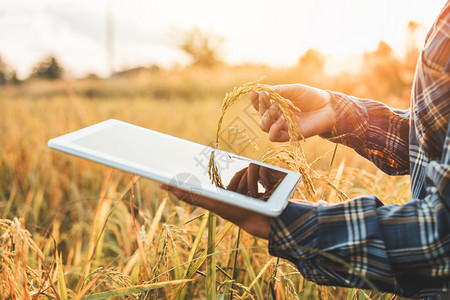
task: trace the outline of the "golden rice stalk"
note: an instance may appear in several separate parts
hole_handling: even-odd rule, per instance
[[[252,262],[253,262],[250,255],[249,255],[247,250],[246,250],[244,246],[241,250],[241,253],[245,264],[246,270],[249,276],[249,279],[253,281],[252,282],[251,288],[249,285],[249,289],[253,288],[254,285],[255,287],[255,293],[258,299],[264,299],[264,298],[260,283],[258,282],[258,278],[253,267]]]
[[[293,171],[296,171],[295,156],[292,147],[289,145],[281,145],[274,147],[267,150],[261,155],[258,158],[259,161],[270,164],[280,164],[284,167]]]
[[[228,131],[232,131],[236,134],[240,134],[246,141],[247,142],[254,147],[255,150],[260,150],[259,146],[243,131],[240,128],[234,126],[226,128]]]
[[[208,235],[207,246],[206,269],[207,273],[206,280],[206,299],[217,299],[216,288],[216,258],[215,254],[216,242],[216,215],[210,212],[208,220]]]
[[[103,267],[98,267],[89,273],[84,280],[82,288],[86,287],[88,283],[95,279],[99,274],[101,281],[97,279],[98,284],[104,284],[110,288],[119,286],[120,287],[128,287],[132,286],[131,277],[120,272],[116,271],[112,269],[107,269]]]
[[[58,294],[52,282],[47,282],[48,278],[54,270],[52,267],[48,268],[42,263],[45,259],[44,255],[37,245],[33,240],[29,231],[23,228],[19,219],[14,218],[14,220],[0,219],[0,299],[31,299],[31,297],[37,297],[45,291],[46,295],[53,297]],[[30,250],[36,254],[40,267],[36,269],[31,268],[29,264],[29,254]],[[69,296],[74,294],[70,289],[65,289]]]
[[[330,178],[327,176],[317,174],[314,170],[313,172],[317,179],[322,181],[333,190],[334,190],[340,200],[344,201],[350,199],[348,195],[335,185],[332,181],[337,179],[335,178]]]
[[[67,300],[68,298],[68,293],[64,276],[64,273],[62,261],[62,257],[60,254],[57,259],[56,264],[57,272],[56,270],[57,276],[57,288],[59,296],[62,300]]]
[[[248,287],[248,288],[250,291],[266,272],[269,266],[272,265],[275,258],[271,258],[264,266],[260,271],[256,277],[253,280]],[[243,299],[247,294],[247,292],[246,290],[242,296]]]
[[[283,279],[284,284],[287,298],[290,299],[300,299],[295,287],[295,285],[289,277],[283,272],[281,268],[280,269],[279,267],[278,272]]]
[[[270,164],[281,164],[285,167],[294,171],[296,171],[295,156],[292,147],[289,145],[281,145],[276,147],[269,149],[262,154],[258,159],[259,161]],[[319,157],[310,164],[310,168],[309,170],[314,179],[324,182],[327,186],[334,190],[340,200],[347,200],[350,198],[344,192],[333,183],[333,181],[337,181],[341,179],[318,174],[311,166],[315,164],[320,160],[324,158],[328,154],[334,150],[331,150]]]
[[[207,251],[209,249],[204,249],[196,258],[194,263],[190,264],[190,268],[186,270],[188,270],[185,275],[185,279],[189,279],[191,278],[195,275],[197,271],[204,262],[205,261],[207,256],[208,256]],[[216,235],[216,247],[226,235],[231,228],[232,228],[233,224],[229,222],[227,222]],[[185,285],[183,284],[180,288],[176,290],[172,299],[175,299],[178,295]],[[209,214],[207,217],[208,217],[209,220]],[[211,254],[214,255],[216,254]]]
[[[124,296],[136,293],[141,293],[156,289],[179,285],[184,285],[197,279],[183,279],[181,280],[176,280],[147,284],[131,286],[116,289],[104,292],[102,292],[85,296],[83,299],[90,300],[110,299],[116,297]]]
[[[260,83],[261,80],[251,82],[247,83],[242,86],[237,88],[235,87],[231,92],[226,94],[223,102],[220,116],[218,121],[215,144],[215,148],[219,148],[219,133],[220,133],[225,113],[228,109],[233,104],[244,95],[251,91],[266,91],[270,96],[270,98],[278,104],[281,111],[288,124],[288,131],[290,139],[290,143],[295,151],[294,152],[294,156],[295,170],[301,174],[306,191],[307,196],[312,199],[315,198],[315,190],[310,175],[310,169],[307,163],[303,149],[300,144],[299,139],[305,139],[298,130],[298,118],[297,113],[301,112],[299,108],[292,104],[292,102],[284,98],[273,90],[271,86]],[[224,186],[221,180],[217,165],[215,163],[215,152],[212,150],[209,165],[208,172],[211,180],[215,185],[223,188]]]
[[[22,229],[19,221],[16,217],[14,221],[6,220],[1,220],[1,246],[0,261],[1,265],[0,269],[2,278],[0,287],[1,289],[0,296],[4,299],[31,299],[29,294],[28,287],[27,271],[28,265],[28,258],[29,240],[32,238],[28,231]]]

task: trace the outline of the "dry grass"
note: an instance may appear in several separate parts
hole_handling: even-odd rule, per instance
[[[95,299],[113,297],[125,299],[164,299],[168,298],[191,299],[206,298],[206,282],[211,279],[211,272],[215,272],[215,294],[226,299],[317,299],[328,295],[329,299],[356,299],[377,298],[375,293],[349,289],[317,286],[303,279],[293,265],[283,260],[273,259],[268,255],[266,243],[249,235],[227,222],[217,219],[214,244],[207,239],[209,213],[195,207],[175,205],[154,183],[86,161],[48,150],[46,144],[49,138],[110,118],[115,118],[208,145],[215,135],[216,114],[221,104],[212,99],[201,101],[163,101],[139,98],[125,99],[118,98],[98,101],[82,98],[68,92],[66,96],[37,100],[0,98],[0,109],[4,117],[0,120],[0,228],[1,232],[0,251],[1,276],[0,299],[60,299],[86,296]],[[314,170],[319,176],[335,178],[332,182],[350,196],[366,193],[375,193],[382,199],[392,199],[393,203],[403,203],[410,197],[407,177],[393,179],[380,173],[372,166],[343,147],[338,148],[334,164],[330,169],[331,144],[313,138],[301,146],[308,161],[324,156],[314,163]],[[291,147],[284,146],[264,154],[255,150],[247,155],[269,161],[276,158],[296,168],[291,161],[294,154]],[[337,201],[336,192],[312,176],[317,195],[331,202]],[[272,148],[269,142],[257,142],[262,149]],[[208,270],[204,262],[212,256],[215,260],[209,260]],[[180,116],[167,121],[167,115]],[[380,299],[390,299],[391,295],[382,295]],[[354,183],[348,185],[343,178]]]

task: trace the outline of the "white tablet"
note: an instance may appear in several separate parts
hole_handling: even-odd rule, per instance
[[[183,189],[191,192],[270,216],[278,216],[286,206],[287,202],[300,180],[300,174],[223,151],[161,133],[120,121],[111,119],[53,139],[48,142],[48,147],[64,152],[100,163],[115,168]],[[278,178],[277,184],[266,190],[262,184],[258,183],[258,195],[254,197],[217,187],[211,183],[208,173],[208,165],[211,151],[215,151],[215,158],[223,184],[227,187],[236,173],[253,164],[273,174]]]

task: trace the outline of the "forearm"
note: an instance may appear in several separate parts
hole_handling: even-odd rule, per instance
[[[253,235],[267,240],[269,235],[271,217],[232,205],[206,197],[191,193],[181,189],[163,184],[161,184],[161,188],[166,190],[174,195],[181,200],[192,205],[198,206],[213,212],[225,219],[233,223]]]
[[[240,227],[250,234],[267,240],[269,236],[271,217],[254,212],[248,210],[225,204],[213,201],[217,203],[213,206],[215,207],[205,208],[217,213],[221,217],[231,222]]]

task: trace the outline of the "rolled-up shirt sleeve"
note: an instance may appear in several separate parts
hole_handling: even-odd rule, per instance
[[[332,104],[336,113],[336,123],[331,132],[320,136],[332,142],[339,143],[352,148],[359,154],[372,162],[381,170],[390,175],[400,175],[409,174],[409,147],[408,149],[410,109],[406,110],[393,109],[382,103],[374,100],[361,99],[335,92],[330,92]]]

